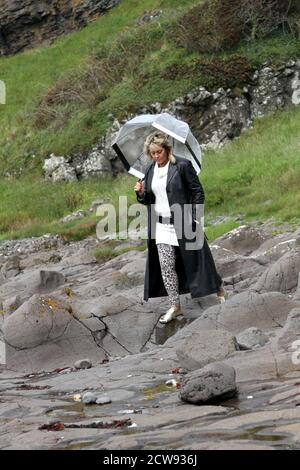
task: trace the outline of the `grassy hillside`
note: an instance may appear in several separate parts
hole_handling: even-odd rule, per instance
[[[117,204],[118,194],[128,195],[128,204],[135,202],[134,177],[122,175],[115,179],[53,185],[43,180],[41,168],[44,159],[52,153],[63,155],[87,150],[105,133],[111,122],[111,114],[121,116],[128,110],[133,111],[142,105],[156,101],[167,102],[199,85],[203,85],[211,89],[218,86],[240,86],[246,74],[269,59],[276,63],[299,56],[299,40],[287,33],[273,35],[267,38],[244,41],[227,51],[206,53],[190,51],[177,44],[174,37],[183,14],[200,2],[196,0],[183,0],[174,7],[174,0],[123,0],[118,7],[80,31],[58,40],[50,47],[27,51],[14,57],[0,58],[0,77],[7,85],[7,105],[0,105],[0,176],[7,172],[21,172],[18,178],[0,178],[0,239],[16,238],[47,233],[59,233],[69,239],[78,239],[95,232],[96,216],[90,216],[78,221],[62,225],[57,222],[63,216],[77,209],[87,209],[93,199],[100,197]],[[300,109],[293,110],[257,121],[253,129],[218,154],[206,153],[201,178],[207,195],[206,206],[207,221],[218,214],[236,215],[243,214],[246,219],[262,219],[274,216],[277,220],[295,223],[299,220],[299,193],[300,151],[299,143]],[[204,67],[207,61],[223,66],[228,70],[228,64],[233,64],[237,57],[245,60],[245,68],[238,77],[233,67],[224,79],[218,65],[216,74]],[[162,15],[153,23],[137,26],[137,19],[147,10],[162,10]],[[234,221],[208,230],[208,235],[212,239],[237,225]]]
[[[225,52],[199,53],[182,46],[177,42],[184,27],[180,24],[184,14],[201,0],[182,0],[178,2],[171,0],[123,0],[119,5],[104,16],[80,31],[59,39],[50,47],[31,50],[9,58],[0,58],[0,77],[7,85],[7,104],[0,107],[0,175],[9,172],[32,171],[36,169],[40,174],[43,160],[51,154],[62,155],[88,150],[104,134],[111,123],[111,114],[122,117],[126,110],[133,111],[142,105],[158,101],[166,104],[171,100],[199,85],[215,88],[222,86],[238,86],[254,68],[259,66],[267,59],[279,62],[298,54],[300,42],[289,34],[278,34],[268,38],[245,41]],[[137,25],[137,21],[145,11],[163,10],[161,16],[149,24]],[[244,57],[243,71],[234,66],[236,57]]]
[[[294,108],[287,112],[279,112],[273,116],[256,121],[253,129],[242,135],[242,137],[226,147],[222,152],[205,154],[203,169],[200,178],[206,192],[206,220],[208,227],[208,235],[211,240],[237,226],[236,222],[230,221],[217,227],[209,227],[209,220],[218,215],[235,216],[241,214],[244,220],[265,220],[273,217],[279,222],[299,223],[300,215],[300,108]],[[99,219],[95,215],[67,224],[58,224],[56,220],[76,209],[88,209],[91,202],[99,197],[118,206],[118,195],[128,196],[128,205],[136,202],[134,190],[135,178],[126,174],[110,179],[98,181],[84,181],[77,183],[55,184],[43,182],[30,174],[12,183],[10,179],[0,180],[0,188],[1,200],[5,202],[0,213],[0,230],[2,239],[16,238],[47,233],[59,233],[67,239],[79,239],[91,234],[95,235],[95,227]]]

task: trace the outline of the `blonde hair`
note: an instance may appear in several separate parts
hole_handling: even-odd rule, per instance
[[[153,144],[157,145],[164,148],[167,152],[169,161],[173,164],[177,163],[176,162],[176,158],[172,155],[172,146],[170,142],[170,139],[168,135],[164,133],[156,131],[147,136],[147,137],[144,144],[144,154],[148,155],[148,156],[151,160],[150,146]]]

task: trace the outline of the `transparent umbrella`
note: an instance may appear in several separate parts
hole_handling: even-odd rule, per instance
[[[173,154],[190,160],[197,174],[201,171],[201,149],[199,143],[193,135],[187,123],[183,121],[179,120],[167,113],[140,115],[125,123],[119,132],[112,146],[114,150],[123,163],[127,171],[131,174],[141,179],[144,178],[146,168],[149,166],[149,157],[143,153],[143,146],[147,136],[156,129],[168,134],[172,138]]]

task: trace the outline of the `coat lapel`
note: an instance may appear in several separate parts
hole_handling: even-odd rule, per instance
[[[149,169],[149,171],[147,181],[147,188],[148,192],[152,192],[151,185],[152,187],[152,182],[154,171],[155,162],[153,162]],[[176,167],[176,165],[170,163],[168,169],[166,187],[167,187],[174,176],[177,170]]]
[[[171,163],[170,162],[168,170],[167,179],[166,187],[167,187],[174,176],[177,170],[175,165]]]

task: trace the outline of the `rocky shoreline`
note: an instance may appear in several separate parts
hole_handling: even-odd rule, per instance
[[[243,225],[215,241],[211,247],[217,266],[225,281],[228,297],[224,304],[219,304],[215,296],[198,299],[182,296],[184,316],[166,325],[157,322],[166,307],[165,299],[151,299],[147,304],[142,300],[145,252],[133,249],[99,265],[91,253],[100,243],[93,237],[75,243],[62,243],[55,237],[42,237],[29,241],[11,241],[0,245],[0,298],[2,343],[0,378],[0,448],[7,449],[293,449],[300,448],[299,418],[300,414],[300,346],[300,286],[298,282],[300,266],[299,231],[281,231],[271,223]]]

